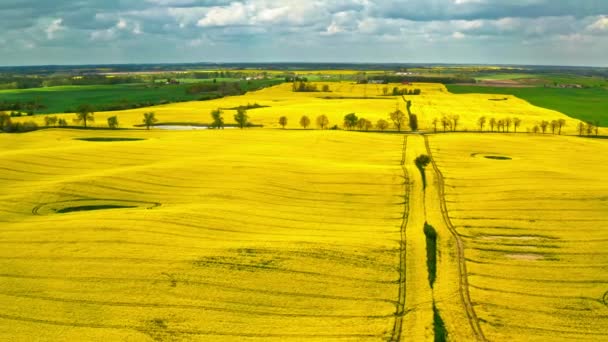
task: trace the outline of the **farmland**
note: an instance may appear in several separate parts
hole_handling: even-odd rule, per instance
[[[502,135],[482,136],[469,134],[460,136],[434,136],[429,138],[430,150],[439,169],[442,173],[449,219],[464,242],[470,294],[482,329],[488,340],[565,340],[602,340],[608,328],[608,320],[606,302],[608,257],[604,248],[608,238],[607,199],[608,188],[605,182],[597,182],[608,172],[605,141],[584,140],[573,138],[522,137],[514,140]],[[505,159],[488,158],[493,156]]]
[[[478,340],[601,340],[608,329],[606,259],[606,185],[599,180],[608,172],[605,152],[608,140],[576,137],[580,121],[553,110],[541,108],[510,94],[453,94],[442,83],[360,84],[349,82],[312,82],[323,91],[295,92],[290,82],[236,96],[117,111],[97,112],[87,129],[49,127],[24,134],[0,134],[0,216],[0,340],[58,340],[214,341],[235,340],[385,341]],[[369,132],[349,131],[342,125],[348,112],[375,122],[397,109],[406,111],[406,101],[412,101],[411,109],[418,117],[421,132],[398,132],[391,126],[385,135],[375,127]],[[210,124],[212,111],[221,108],[226,124],[233,125],[238,107],[245,108],[255,128],[240,130],[167,131],[141,128],[143,114],[153,111],[161,124]],[[521,118],[517,133],[499,133],[487,127],[479,134],[478,118]],[[530,133],[541,121],[564,120],[563,135]],[[455,132],[433,124],[435,118],[459,116]],[[16,123],[34,120],[43,127],[46,115],[12,118]],[[314,126],[315,117],[327,114],[330,130]],[[392,89],[420,89],[420,95],[392,95]],[[121,130],[106,129],[109,116],[117,116]],[[313,120],[312,127],[303,130],[299,120],[304,114]],[[432,157],[426,168],[416,161],[421,154]],[[55,113],[71,123],[74,113]],[[288,120],[283,130],[277,119],[283,115]]]
[[[566,89],[535,87],[527,88],[508,88],[455,85],[447,85],[449,91],[456,94],[506,94],[516,96],[521,99],[525,100],[536,106],[547,108],[564,113],[571,117],[585,121],[598,121],[604,126],[608,125],[608,102],[605,100],[608,95],[608,90],[604,88],[578,89]]]
[[[237,131],[209,132],[94,132],[100,143],[75,139],[92,137],[90,131],[48,130],[20,135],[0,135],[2,162],[0,177],[2,192],[0,198],[0,289],[0,339],[83,340],[288,340],[384,340],[392,335],[399,284],[400,232],[403,216],[405,191],[401,166],[403,137],[395,135],[351,135],[345,132],[295,132]],[[118,142],[116,138],[144,139]]]
[[[143,84],[93,85],[75,86],[59,86],[40,88],[22,89],[0,90],[0,103],[34,103],[42,108],[32,111],[37,114],[72,112],[81,104],[88,104],[100,111],[116,108],[125,108],[146,107],[174,102],[205,100],[220,97],[218,91],[209,91],[202,93],[189,93],[188,88],[194,83],[192,79],[188,79],[182,84],[175,85]],[[230,79],[220,80],[218,82],[226,81],[238,84],[242,91],[247,91],[278,83],[273,79],[266,80],[242,81]]]
[[[429,83],[415,83],[410,85],[394,84],[356,84],[352,82],[315,82],[318,86],[327,85],[331,92],[292,92],[292,84],[286,83],[242,95],[207,101],[193,101],[120,111],[96,112],[94,127],[107,127],[106,118],[117,115],[121,128],[130,128],[141,123],[143,112],[155,111],[160,123],[182,122],[205,125],[211,122],[211,111],[219,108],[223,110],[226,123],[234,124],[234,115],[237,107],[256,103],[261,107],[247,110],[252,124],[262,125],[266,128],[279,128],[278,117],[285,116],[288,120],[286,128],[298,130],[301,116],[306,115],[313,120],[320,115],[326,115],[329,119],[329,127],[336,125],[341,128],[344,116],[350,112],[355,112],[358,117],[366,118],[375,124],[378,119],[388,120],[388,114],[398,108],[405,112],[405,100],[412,100],[412,111],[418,115],[421,130],[434,131],[433,119],[440,119],[444,116],[456,115],[460,117],[458,130],[478,130],[477,120],[482,116],[498,119],[518,117],[521,121],[519,132],[529,131],[542,120],[548,121],[562,119],[566,121],[564,132],[568,134],[576,134],[578,121],[559,112],[535,106],[513,95],[473,94],[451,94],[444,85]],[[402,89],[421,89],[421,95],[411,96],[384,96],[384,88],[391,90],[396,87]],[[15,118],[22,121],[33,120],[44,126],[44,116]],[[75,114],[58,114],[57,116],[71,122]],[[442,130],[441,124],[436,129]]]

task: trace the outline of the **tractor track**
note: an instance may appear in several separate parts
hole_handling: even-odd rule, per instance
[[[406,227],[408,222],[409,212],[409,191],[410,189],[408,173],[405,164],[406,158],[407,136],[404,136],[402,151],[401,167],[403,172],[405,189],[405,201],[402,223],[400,229],[400,254],[399,277],[399,285],[398,300],[396,304],[395,320],[390,340],[392,342],[397,342],[401,341],[402,328],[403,324],[403,319],[406,313],[405,307],[406,289]]]
[[[443,175],[437,166],[434,158],[433,157],[427,135],[424,135],[425,144],[428,155],[431,157],[431,162],[437,178],[438,196],[440,200],[440,207],[444,222],[455,239],[457,243],[458,255],[459,291],[462,302],[465,308],[468,320],[478,341],[483,341],[487,340],[480,326],[479,321],[477,316],[469,294],[468,275],[466,267],[466,263],[464,253],[464,244],[460,236],[452,224],[448,214],[448,212],[445,200]]]

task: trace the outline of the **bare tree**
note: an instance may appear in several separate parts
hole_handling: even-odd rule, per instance
[[[486,122],[486,118],[487,117],[483,116],[478,119],[478,123],[480,128],[480,132],[483,132],[483,129]]]
[[[540,129],[538,125],[535,125],[533,128],[533,132],[537,134],[538,132],[539,134]]]
[[[434,131],[436,134],[437,130],[437,126],[439,122],[440,121],[436,118],[434,118],[432,122],[432,123],[434,127]]]
[[[545,120],[543,120],[542,122],[541,120],[540,127],[541,129],[543,134],[545,134],[548,126],[549,126],[549,122]]]
[[[376,124],[376,127],[382,131],[386,130],[388,128],[389,124],[386,120],[382,119],[379,119]]]
[[[492,133],[494,130],[495,125],[496,127],[496,119],[494,118],[490,118],[489,123],[491,130]]]
[[[305,115],[301,117],[300,121],[300,125],[305,129],[309,126],[311,121],[310,120],[306,115]]]
[[[451,124],[451,121],[445,116],[443,116],[441,120],[441,125],[442,123],[444,133],[446,132],[447,126],[448,128]]]
[[[583,122],[579,122],[578,125],[579,136],[582,136],[585,130],[585,124]]]
[[[329,121],[327,116],[323,114],[323,115],[318,116],[316,119],[317,126],[319,126],[322,130],[328,127]]]
[[[452,131],[456,131],[458,123],[459,123],[459,115],[453,115],[449,118],[451,118],[452,124]]]
[[[521,120],[519,118],[515,117],[514,119],[513,117],[513,122],[514,132],[517,133],[517,130],[518,128],[521,124]]]
[[[508,117],[504,119],[504,124],[506,128],[507,134],[509,131],[509,129],[512,123],[512,119],[509,117]]]
[[[357,122],[357,127],[359,130],[363,130],[367,131],[373,126],[371,122],[368,120],[364,118],[360,118]]]
[[[552,120],[549,125],[550,125],[550,127],[553,135],[554,133],[555,135],[555,130],[557,129],[558,125],[558,124],[557,120]]]
[[[595,131],[595,135],[598,136],[599,134],[599,132],[600,122],[596,120],[594,123]]]
[[[558,134],[561,135],[562,127],[564,127],[566,125],[566,121],[564,119],[560,119],[557,121],[558,125]]]
[[[504,131],[504,121],[502,119],[497,121],[497,130],[500,132],[502,128],[503,133]]]
[[[393,122],[393,123],[399,132],[404,124],[406,119],[406,116],[404,112],[397,108],[394,112],[390,113],[390,118]]]
[[[591,135],[592,134],[594,130],[594,126],[592,122],[588,121],[586,124],[586,131],[587,135]]]
[[[288,120],[286,116],[281,116],[279,119],[279,124],[282,128],[283,129],[284,129],[288,122]]]

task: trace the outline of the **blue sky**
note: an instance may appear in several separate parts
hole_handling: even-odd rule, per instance
[[[309,0],[248,0],[242,1],[200,0],[0,0],[0,65],[73,64],[183,62],[266,62],[287,61],[310,62],[381,62],[579,65],[608,66],[608,0]]]

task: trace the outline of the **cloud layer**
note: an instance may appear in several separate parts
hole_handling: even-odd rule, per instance
[[[517,64],[607,65],[608,37],[608,0],[410,0],[329,0],[252,0],[236,1],[214,0],[89,0],[73,1],[3,0],[0,4],[3,19],[0,23],[0,65],[171,62],[270,62],[275,61],[334,62],[415,62]]]

